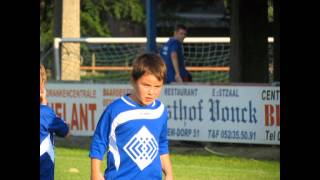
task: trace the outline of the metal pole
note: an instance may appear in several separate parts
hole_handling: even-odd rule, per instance
[[[56,80],[60,80],[61,79],[60,66],[60,60],[59,45],[61,41],[61,38],[54,38],[54,56],[55,68],[55,72]]]
[[[147,0],[146,2],[147,20],[146,26],[147,34],[147,52],[157,52],[156,41],[156,28],[155,24],[154,7],[154,0]]]

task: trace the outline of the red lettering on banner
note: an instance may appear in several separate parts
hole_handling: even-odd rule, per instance
[[[87,130],[89,129],[88,125],[90,119],[91,123],[91,129],[94,130],[95,128],[95,112],[97,108],[97,104],[82,104],[72,103],[71,114],[69,113],[67,113],[66,103],[51,103],[51,106],[55,113],[64,120],[67,121],[66,115],[68,114],[68,118],[70,118],[70,114],[71,116],[71,121],[67,122],[71,122],[71,129],[80,130]]]
[[[85,110],[84,111],[81,103],[80,106],[80,130],[84,129],[82,128],[82,124],[84,124],[85,128],[85,130],[88,130],[88,114],[87,116],[88,109],[87,104],[83,105],[85,106]]]
[[[276,105],[276,125],[279,126],[280,126],[280,105]]]
[[[276,124],[276,126],[280,126],[280,105],[274,105],[276,106],[269,104],[265,104],[265,126],[273,126],[275,122]]]
[[[74,102],[72,105],[72,114],[71,125],[71,129],[75,129],[72,127],[76,126],[76,130],[79,130],[78,119],[78,117],[76,105]]]
[[[66,104],[64,103],[51,103],[51,106],[53,110],[54,110],[58,117],[62,118],[65,122],[66,120]]]
[[[91,112],[91,121],[92,125],[91,126],[93,131],[95,129],[95,125],[94,114],[97,107],[96,108],[96,104],[89,104],[89,109]]]

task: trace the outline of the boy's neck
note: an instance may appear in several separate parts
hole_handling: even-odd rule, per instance
[[[139,100],[134,93],[126,95],[133,101],[142,106],[148,106],[143,104],[139,101]]]

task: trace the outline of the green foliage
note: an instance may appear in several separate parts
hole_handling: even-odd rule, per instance
[[[115,18],[118,20],[123,20],[135,22],[139,23],[143,22],[145,18],[143,8],[138,0],[132,0],[128,1],[124,0],[93,0],[95,1],[89,0],[81,0],[81,32],[82,36],[101,37],[110,36],[110,31],[107,23],[109,18]]]
[[[267,4],[268,8],[268,22],[273,22],[273,18],[274,20],[273,15],[274,17],[273,8],[273,0],[268,0]],[[231,1],[229,0],[224,0],[224,5],[226,9],[226,12],[229,13],[231,12]]]
[[[116,1],[110,1],[110,9],[109,9],[118,20],[123,19],[130,19],[133,21],[138,22],[142,22],[145,18],[144,14],[143,9],[139,1],[140,0],[131,0],[129,1],[125,0],[120,0]]]
[[[224,6],[227,14],[230,14],[231,12],[231,4],[230,0],[224,0]]]
[[[102,36],[110,36],[109,28],[108,27],[104,19],[101,17],[105,8],[105,5],[103,0],[96,1],[88,0],[82,0],[81,3],[81,11],[80,15],[81,21],[81,35],[84,36],[93,36],[97,37]]]
[[[106,37],[112,35],[109,28],[108,21],[110,18],[114,18],[118,20],[122,20],[130,22],[139,23],[144,23],[145,17],[142,5],[139,0],[129,0],[131,1],[123,0],[81,0],[80,3],[81,11],[80,15],[81,35],[83,37]],[[47,49],[47,47],[52,45],[53,40],[54,24],[54,1],[50,0],[40,0],[40,44],[41,48],[40,51]]]
[[[274,20],[274,13],[273,10],[274,12],[273,7],[273,0],[268,0],[268,22],[273,22]]]
[[[47,49],[48,47],[48,46],[52,45],[53,41],[53,27],[52,29],[53,23],[47,24],[41,23],[40,26],[40,49],[41,47],[40,51],[43,51]]]
[[[53,3],[50,1],[42,1],[44,0],[40,1],[40,47],[43,48],[39,50],[42,51],[46,49],[47,49],[48,44],[52,44],[53,40],[52,38],[53,36],[53,13],[52,8],[53,10]]]

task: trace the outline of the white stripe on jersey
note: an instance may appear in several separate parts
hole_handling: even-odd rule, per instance
[[[50,158],[52,161],[53,163],[54,161],[54,151],[52,143],[51,144],[50,134],[48,134],[48,136],[41,142],[40,147],[40,156],[41,156],[45,153],[47,152],[49,154]]]
[[[121,99],[127,104],[131,106],[135,107],[135,105],[126,100],[122,95]]]
[[[124,123],[132,120],[147,119],[154,120],[152,119],[157,119],[163,114],[164,110],[164,105],[162,102],[161,105],[156,109],[143,109],[131,110],[123,112],[117,115],[114,119],[111,125],[111,129],[109,137],[109,149],[113,155],[115,162],[116,169],[118,170],[118,169],[120,165],[120,155],[118,149],[116,145],[116,140],[115,131],[118,126]]]
[[[122,96],[121,99],[127,104],[131,106],[136,107],[136,106],[128,101]],[[156,104],[156,103],[157,102],[153,101],[152,107]]]

